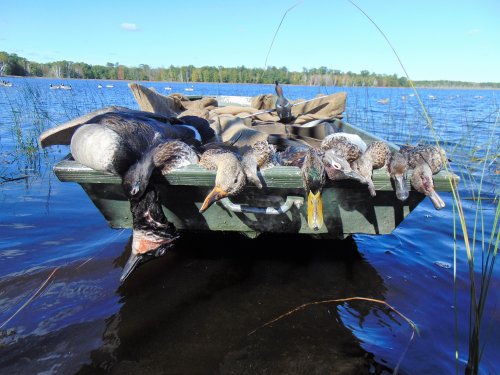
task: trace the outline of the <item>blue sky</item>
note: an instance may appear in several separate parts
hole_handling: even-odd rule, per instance
[[[290,71],[323,66],[333,69],[358,73],[362,70],[383,74],[405,75],[390,47],[372,23],[347,0],[269,0],[237,1],[231,0],[151,1],[110,0],[62,1],[18,0],[5,2],[0,8],[0,51],[17,54],[30,60],[41,62],[64,60],[104,65],[109,62],[132,66],[147,64],[152,67],[191,65],[264,67],[267,54],[275,32],[286,10],[297,4],[286,16],[274,42],[267,61],[268,66],[287,67]],[[356,4],[363,9],[384,32],[399,55],[412,80],[441,79],[480,82],[500,82],[500,0],[378,0],[355,0]]]

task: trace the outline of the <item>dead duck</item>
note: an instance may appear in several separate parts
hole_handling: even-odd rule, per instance
[[[363,146],[349,137],[347,137],[338,133],[334,133],[325,137],[322,141],[320,146],[321,150],[326,151],[330,151],[338,156],[343,158],[349,163],[351,163],[362,155],[363,151]]]
[[[406,159],[402,153],[398,152],[392,152],[389,158],[387,165],[387,169],[391,179],[394,183],[395,193],[396,191],[396,196],[399,200],[404,201],[409,197],[409,193],[407,183],[407,176],[408,164]]]
[[[419,192],[428,196],[434,205],[435,209],[439,210],[445,207],[445,203],[434,189],[433,174],[431,168],[427,162],[423,161],[416,165],[412,172],[412,175],[410,180],[412,187]]]
[[[282,88],[277,80],[275,83],[275,90],[277,95],[277,99],[275,105],[275,109],[280,119],[280,122],[285,123],[289,123],[295,119],[291,112],[292,106],[288,99],[284,97]]]
[[[372,197],[376,196],[376,192],[372,177],[373,169],[379,169],[386,166],[388,160],[391,152],[389,147],[384,141],[373,141],[362,155],[351,163],[351,168],[364,178],[369,190],[370,194]]]
[[[433,175],[439,172],[443,168],[444,163],[448,162],[445,151],[442,149],[432,145],[419,145],[415,146],[405,146],[401,147],[400,152],[404,155],[407,160],[408,166],[413,169],[410,181],[412,186],[418,191],[428,196],[431,200],[435,208],[439,210],[445,207],[445,204],[434,189]]]
[[[443,168],[444,164],[449,161],[444,150],[433,145],[426,145],[421,144],[414,146],[402,146],[399,151],[406,157],[408,164],[409,168],[414,168],[423,161],[428,164],[433,174],[437,173]]]
[[[305,154],[303,164],[301,168],[301,173],[304,187],[307,198],[307,222],[309,227],[315,231],[317,231],[323,227],[323,207],[321,194],[326,180],[325,175],[325,167],[322,158],[314,148],[310,148]]]
[[[241,192],[246,184],[247,179],[240,156],[234,152],[223,148],[212,148],[204,151],[200,158],[199,165],[209,170],[216,170],[215,186],[206,197],[199,211],[203,213],[215,202],[226,197],[234,196]]]
[[[138,266],[150,260],[155,259],[165,254],[166,251],[173,246],[178,235],[174,225],[167,220],[162,209],[159,194],[152,185],[149,185],[143,195],[136,199],[131,199],[130,203],[133,221],[133,229],[132,248],[130,256],[123,269],[120,278],[120,282],[124,282]]]

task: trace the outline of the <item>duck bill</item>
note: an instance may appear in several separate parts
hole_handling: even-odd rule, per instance
[[[439,196],[435,190],[431,190],[428,194],[428,196],[432,202],[436,210],[439,210],[445,207],[445,203],[444,202]]]
[[[120,276],[120,283],[123,283],[132,273],[143,261],[144,256],[143,258],[142,254],[135,254],[132,252],[124,267]]]
[[[173,246],[173,242],[178,237],[166,238],[149,238],[148,234],[141,231],[134,231],[133,236],[132,249],[131,254],[122,271],[120,278],[120,282],[123,283],[132,273],[136,269],[141,265],[153,259],[155,259],[165,254],[168,249]]]
[[[405,201],[409,196],[408,185],[407,187],[406,178],[402,175],[400,176],[395,176],[394,179],[394,184],[397,198],[402,201]]]
[[[323,212],[322,203],[321,192],[313,193],[310,191],[308,195],[307,218],[308,226],[315,231],[317,231],[322,228],[323,224]]]
[[[352,179],[364,184],[365,183],[367,183],[366,179],[361,175],[358,173],[354,171],[347,171],[342,173],[348,178],[346,179]]]
[[[208,194],[203,203],[202,206],[199,211],[201,213],[205,212],[212,204],[219,200],[228,196],[228,193],[219,187],[215,186],[212,191]]]

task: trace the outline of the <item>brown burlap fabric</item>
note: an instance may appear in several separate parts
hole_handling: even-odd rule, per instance
[[[292,114],[296,117],[295,121],[286,125],[279,123],[279,118],[275,112],[255,114],[267,109],[274,109],[276,96],[270,94],[260,95],[253,98],[249,107],[239,106],[232,106],[218,107],[216,99],[207,97],[196,100],[190,100],[182,94],[161,95],[154,90],[132,82],[129,86],[141,110],[163,114],[169,116],[173,114],[180,116],[191,115],[208,119],[221,141],[234,143],[239,148],[267,138],[268,133],[287,135],[297,132],[297,127],[314,120],[325,120],[342,119],[345,108],[346,93],[342,92],[319,97],[303,103],[300,100],[293,102]]]

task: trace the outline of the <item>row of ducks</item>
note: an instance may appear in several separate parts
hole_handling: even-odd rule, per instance
[[[399,152],[392,152],[386,142],[374,141],[367,146],[359,136],[346,133],[335,133],[326,137],[317,149],[299,141],[276,136],[242,147],[218,141],[207,120],[192,116],[169,118],[149,112],[118,110],[95,116],[79,126],[72,136],[70,146],[72,155],[76,161],[93,169],[121,175],[123,191],[130,201],[133,221],[132,253],[122,273],[121,280],[125,280],[139,264],[163,254],[175,241],[177,234],[174,227],[163,214],[159,194],[150,180],[190,164],[198,164],[207,169],[216,171],[215,185],[204,200],[199,212],[205,212],[212,204],[221,199],[239,194],[248,183],[262,189],[263,183],[257,171],[280,165],[300,167],[303,184],[307,197],[307,222],[311,229],[318,230],[323,226],[323,216],[321,194],[327,180],[336,181],[350,179],[366,184],[371,195],[375,197],[376,191],[372,179],[372,170],[386,167],[393,181],[398,199],[405,200],[409,195],[406,180],[407,170],[412,169],[411,184],[416,190],[429,196],[437,209],[445,206],[433,188],[432,176],[443,167],[443,153],[434,146],[403,147]]]

